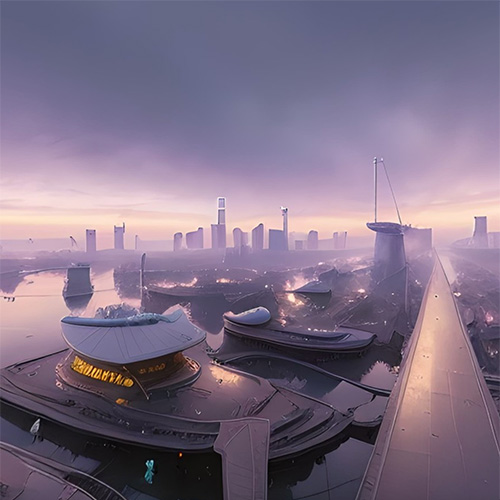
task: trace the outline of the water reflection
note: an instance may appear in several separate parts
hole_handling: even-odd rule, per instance
[[[94,293],[71,297],[63,297],[62,292],[65,286],[66,269],[60,269],[26,275],[11,293],[16,300],[10,303],[4,300],[0,302],[1,330],[2,349],[0,351],[0,361],[1,367],[62,349],[66,346],[61,336],[59,320],[69,313],[76,315],[94,317],[98,309],[105,306],[122,302],[114,287],[112,268],[102,271],[98,274],[92,274],[92,281],[94,285]],[[132,307],[140,307],[140,299],[130,299],[126,302]]]

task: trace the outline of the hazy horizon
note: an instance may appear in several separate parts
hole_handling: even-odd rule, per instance
[[[1,97],[2,103],[1,240],[74,237],[83,244],[85,228],[95,228],[104,245],[111,246],[113,225],[127,223],[126,246],[132,249],[135,234],[144,240],[170,240],[177,231],[184,233],[216,222],[216,197],[226,196],[228,234],[236,226],[247,232],[262,221],[267,228],[281,228],[280,205],[289,207],[290,231],[318,230],[320,239],[330,238],[334,231],[347,231],[351,237],[374,241],[365,223],[373,218],[373,156],[385,158],[404,224],[432,228],[437,245],[471,236],[475,216],[488,216],[488,230],[500,232],[499,75],[499,3],[493,2],[96,2],[1,2]],[[379,220],[397,220],[384,175],[380,169]]]

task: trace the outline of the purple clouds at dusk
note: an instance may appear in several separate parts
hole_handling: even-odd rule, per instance
[[[289,206],[291,231],[319,230],[321,237],[330,237],[335,229],[372,237],[363,225],[373,217],[373,156],[384,157],[405,223],[434,228],[435,234],[455,238],[469,236],[474,215],[488,215],[491,230],[500,230],[499,201],[499,4],[495,2],[125,2],[1,2],[2,239],[80,234],[87,227],[107,228],[124,221],[147,239],[169,239],[174,231],[188,231],[215,222],[215,197],[227,197],[228,225],[248,230],[261,221],[268,227],[280,227],[280,205]],[[381,216],[395,219],[390,194],[381,180]]]

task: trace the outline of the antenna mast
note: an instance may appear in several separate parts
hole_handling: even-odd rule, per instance
[[[377,198],[378,192],[377,194],[378,188],[378,160],[375,156],[373,160],[374,170],[374,222],[377,222]],[[382,157],[379,162],[382,163],[387,180],[391,193],[395,206],[400,226],[402,225],[402,221],[393,188],[386,168],[385,163]]]

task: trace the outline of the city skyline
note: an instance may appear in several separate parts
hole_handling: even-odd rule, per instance
[[[489,231],[499,231],[499,7],[496,2],[156,2],[41,2],[2,2],[2,103],[1,240],[72,236],[83,242],[86,228],[96,229],[99,238],[125,220],[125,247],[132,248],[135,234],[146,240],[165,239],[214,224],[214,201],[219,195],[228,199],[227,227],[249,232],[261,221],[267,229],[281,227],[279,206],[290,207],[290,232],[318,231],[321,240],[336,231],[348,231],[350,237],[374,241],[365,223],[373,219],[373,156],[384,156],[404,223],[419,227],[432,227],[436,244],[471,236],[474,216],[487,216]],[[396,220],[390,192],[380,179],[379,219]]]

